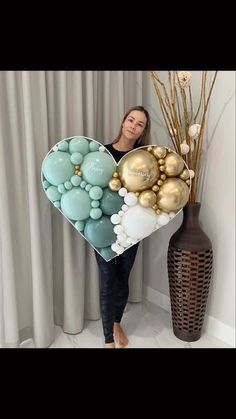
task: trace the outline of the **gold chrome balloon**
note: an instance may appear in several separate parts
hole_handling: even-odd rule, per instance
[[[145,150],[141,149],[142,150],[136,150],[122,158],[117,170],[119,174],[122,183],[125,188],[130,192],[143,191],[152,187],[156,182],[159,176],[159,170],[157,161],[153,155]]]
[[[157,194],[157,203],[159,208],[166,212],[177,211],[184,207],[188,200],[190,191],[188,187],[184,181],[178,178],[168,178],[160,188]]]
[[[109,182],[109,188],[113,191],[117,191],[121,188],[121,184],[120,180],[116,178],[112,178]]]
[[[116,178],[120,175],[116,172],[113,173],[113,178]]]
[[[178,155],[178,154],[171,152],[173,153],[169,153],[165,159],[165,169],[164,171],[167,176],[178,176],[182,171],[184,167],[184,161],[181,156]]]
[[[153,148],[153,152],[154,156],[158,159],[164,158],[166,156],[167,152],[166,148],[162,146],[158,146]]]
[[[182,174],[181,172],[179,176],[182,180],[186,180],[189,179],[190,175],[188,170],[186,169],[185,168],[182,172]]]
[[[141,192],[138,199],[139,204],[144,207],[154,207],[152,206],[156,204],[156,194],[151,190],[148,190]]]

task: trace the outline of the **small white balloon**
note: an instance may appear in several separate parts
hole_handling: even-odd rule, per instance
[[[126,212],[127,211],[129,207],[125,204],[123,205],[121,206],[123,207],[121,207],[124,212]]]
[[[130,245],[131,244],[126,241],[128,240],[126,240],[122,242],[121,241],[120,245],[125,248],[129,247]]]
[[[121,189],[120,187],[118,194],[123,197],[126,195],[127,195],[127,189],[123,187]]]
[[[121,217],[117,214],[113,214],[110,218],[111,222],[114,224],[119,224],[121,220]]]
[[[157,223],[161,226],[163,226],[169,223],[170,219],[169,215],[168,214],[163,212],[162,214],[156,216],[157,220]]]
[[[105,147],[104,146],[100,146],[99,149],[100,152],[104,152],[105,151]]]
[[[58,151],[58,145],[55,145],[53,148],[54,153],[55,152]]]
[[[121,218],[124,214],[124,211],[120,210],[118,213],[119,216],[120,214]]]
[[[129,205],[127,206],[132,206],[136,205],[136,204],[138,200],[137,196],[133,192],[129,192],[129,194],[128,192],[124,199],[125,204]]]
[[[115,233],[115,234],[119,234],[123,233],[124,229],[122,225],[120,224],[118,225],[116,225],[113,230]]]
[[[175,215],[175,211],[174,213],[173,211],[169,213],[169,215],[170,219],[174,218],[176,214]]]
[[[119,242],[125,241],[127,237],[126,234],[118,234],[117,239],[118,243]]]

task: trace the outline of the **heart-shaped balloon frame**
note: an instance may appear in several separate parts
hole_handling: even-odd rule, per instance
[[[111,153],[99,142],[91,138],[83,136],[73,136],[59,141],[49,151],[43,160],[41,172],[41,181],[45,192],[48,198],[63,215],[105,260],[109,261],[118,256],[134,245],[150,235],[166,224],[178,214],[187,202],[191,188],[191,180],[190,173],[185,161],[174,151],[164,146],[148,145],[131,150],[117,163]],[[154,157],[158,160],[159,174],[154,186],[148,188],[149,195],[154,193],[159,193],[161,188],[167,179],[180,179],[182,183],[187,181],[188,193],[186,201],[177,211],[165,211],[158,209],[156,204],[147,207],[144,192],[148,192],[145,188],[140,192],[133,192],[124,187],[125,179],[124,173],[119,173],[119,168],[124,160],[129,162],[131,155],[139,150],[147,151],[153,155],[156,148],[166,150],[166,158],[170,152],[182,159],[184,165],[179,175],[166,175],[163,157],[157,153]],[[105,181],[101,182],[102,186],[97,186],[92,177],[92,183],[88,182],[90,178],[89,167],[97,170],[97,175],[102,172],[101,163],[99,168],[91,161],[85,165],[87,173],[87,181],[83,180],[83,174],[80,170],[80,162],[85,163],[85,157],[94,151],[105,153],[111,158],[114,164],[113,171],[111,166],[105,176]],[[69,173],[63,181],[63,175],[56,180],[51,175],[51,168],[54,164],[54,172],[58,170],[59,161],[66,156],[60,155],[60,160],[49,162],[49,156],[58,151],[69,155],[70,163],[67,156],[64,163],[66,168],[61,168]],[[73,202],[72,193],[75,197],[79,194],[87,210],[86,215],[82,215],[83,220],[79,220],[77,215],[68,216],[68,203]],[[108,214],[110,210],[106,202],[106,211],[100,208],[102,200],[106,201],[109,195],[108,187],[113,200],[118,201],[118,196],[124,200],[118,211]],[[94,245],[97,241],[103,222],[108,233],[105,239],[109,245],[101,246]],[[84,139],[88,143],[89,151],[81,153],[76,150],[76,144],[85,144]],[[75,140],[72,147],[72,151],[68,152],[71,140]],[[93,232],[96,238],[91,242],[89,238]],[[45,175],[46,163],[50,170]],[[63,200],[64,211],[60,208]],[[108,220],[106,215],[110,215],[110,222]],[[80,205],[76,205],[76,212]],[[87,209],[90,202],[91,208]],[[72,218],[77,216],[77,221]],[[113,232],[111,233],[111,223]]]

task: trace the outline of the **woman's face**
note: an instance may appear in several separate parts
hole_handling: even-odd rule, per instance
[[[147,120],[147,119],[144,112],[135,110],[130,112],[123,123],[122,128],[122,133],[127,139],[136,141],[142,134],[146,126]]]

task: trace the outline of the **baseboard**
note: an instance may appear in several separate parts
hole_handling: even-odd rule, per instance
[[[233,347],[235,347],[235,329],[212,317],[213,316],[206,315],[205,318],[203,330],[211,335]],[[145,284],[143,290],[144,294],[144,298],[145,298],[150,302],[154,304],[159,306],[170,313],[171,313],[170,297],[146,285]]]

